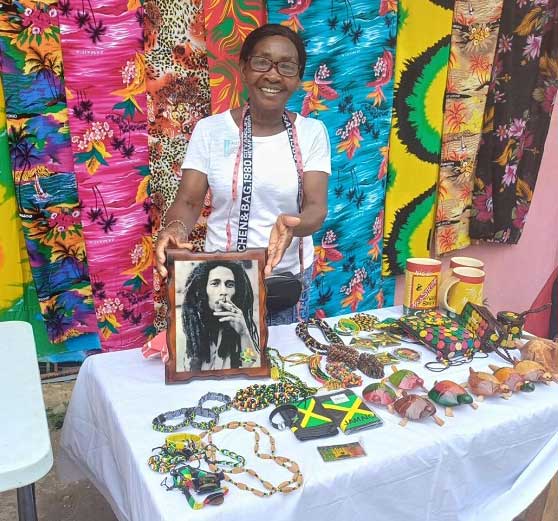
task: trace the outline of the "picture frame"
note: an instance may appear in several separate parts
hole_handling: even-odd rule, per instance
[[[266,288],[264,278],[264,270],[267,259],[267,249],[248,249],[243,252],[194,253],[186,249],[167,249],[168,290],[167,339],[169,358],[165,368],[165,384],[172,384],[193,380],[241,376],[248,377],[268,377],[270,373],[266,352],[268,333],[266,321]]]

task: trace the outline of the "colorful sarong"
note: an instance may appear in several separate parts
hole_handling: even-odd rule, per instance
[[[240,106],[247,99],[247,92],[241,81],[238,63],[239,54],[243,42],[248,34],[254,29],[265,23],[266,15],[264,0],[203,0],[205,17],[206,36],[211,90],[211,108],[213,114],[220,113],[226,110]]]
[[[156,241],[163,217],[174,200],[181,177],[181,167],[191,133],[197,121],[210,113],[209,79],[204,34],[204,20],[201,0],[150,0],[145,3],[145,53],[147,65],[147,89],[150,179],[150,192],[153,203],[152,210],[152,222],[153,240]],[[166,326],[167,304],[161,282],[155,272],[154,278],[155,328],[162,331]],[[205,223],[201,220],[196,230],[198,239],[197,250],[203,249],[204,227]]]
[[[103,351],[141,347],[153,334],[153,258],[150,213],[151,200],[148,193],[149,179],[145,85],[145,59],[143,53],[143,11],[138,0],[102,0],[84,3],[77,0],[69,0],[61,6],[60,19],[65,73],[75,167],[84,215],[84,233],[89,257],[94,300]]]
[[[54,344],[49,341],[44,319],[41,312],[35,286],[32,279],[31,269],[19,216],[12,175],[6,127],[4,96],[1,81],[0,83],[0,220],[1,224],[0,229],[0,321],[20,320],[30,323],[33,329],[37,354],[40,359],[48,358],[49,361],[58,361],[62,356],[77,360],[84,357],[76,351],[91,350],[100,347],[98,335],[95,333],[85,334]]]
[[[505,0],[502,14],[501,25],[488,99],[485,110],[482,140],[477,160],[470,231],[471,238],[503,243],[514,244],[519,241],[527,215],[535,186],[558,87],[558,1],[554,0],[532,2]]]
[[[446,85],[453,7],[453,0],[400,0],[395,71],[396,91],[391,135],[385,213],[385,234],[383,256],[383,275],[403,274],[406,259],[410,257],[430,257],[430,243],[434,225],[434,209],[439,167],[443,113],[443,102]]]
[[[436,216],[435,253],[442,254],[470,245],[469,223],[476,157],[481,136],[482,122],[496,45],[503,0],[456,0],[455,6],[444,115],[444,121]]]
[[[1,6],[0,15],[0,45],[2,81],[5,93],[9,147],[19,214],[21,218],[35,286],[50,340],[57,343],[85,334],[98,332],[92,298],[92,292],[82,232],[82,212],[78,197],[68,129],[68,115],[62,75],[62,59],[56,2],[38,2],[34,0],[25,0]]]
[[[332,4],[329,0],[291,3],[285,0],[268,1],[268,21],[281,23],[300,33],[307,45],[308,61],[301,92],[294,95],[289,107],[307,116],[317,117],[324,122],[329,132],[332,149],[332,175],[330,180],[328,216],[321,230],[314,235],[315,259],[311,300],[311,313],[321,317],[391,305],[393,297],[393,284],[384,287],[380,272],[383,234],[383,207],[393,92],[393,74],[397,13],[397,1],[363,0]]]

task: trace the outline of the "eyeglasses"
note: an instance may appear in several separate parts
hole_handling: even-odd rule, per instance
[[[295,77],[299,72],[299,64],[289,61],[280,61],[276,62],[264,57],[256,56],[251,56],[248,62],[251,69],[256,72],[269,72],[273,66],[275,66],[279,74],[286,77]]]

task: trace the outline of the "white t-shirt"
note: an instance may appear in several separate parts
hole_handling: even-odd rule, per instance
[[[226,251],[227,240],[226,227],[230,215],[231,237],[231,251],[236,251],[242,183],[242,172],[241,167],[238,175],[237,198],[231,209],[233,171],[239,143],[239,130],[229,111],[200,120],[193,131],[181,169],[194,169],[207,175],[212,197],[212,210],[208,220],[208,227],[205,250],[209,252]],[[252,193],[248,233],[248,248],[268,247],[270,231],[279,214],[298,215],[297,201],[298,185],[296,168],[289,143],[287,131],[271,136],[253,137],[253,170]],[[304,172],[315,171],[331,172],[330,144],[326,128],[321,121],[296,114],[295,124],[301,152]],[[280,264],[274,269],[276,273],[287,271],[298,274],[300,270],[298,254],[298,239],[294,238]],[[313,249],[312,236],[303,238],[304,269],[311,265],[313,260]]]

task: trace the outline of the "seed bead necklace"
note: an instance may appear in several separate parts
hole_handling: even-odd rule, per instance
[[[311,351],[318,354],[327,355],[330,345],[346,345],[340,337],[325,321],[319,319],[311,318],[309,320],[301,322],[296,326],[296,334],[305,344]],[[330,344],[324,344],[318,341],[310,335],[309,330],[310,327],[319,328]]]
[[[271,460],[276,464],[287,469],[292,475],[290,480],[283,481],[277,485],[263,479],[252,469],[241,467],[237,467],[230,470],[220,469],[217,465],[210,463],[208,468],[213,472],[223,471],[225,481],[229,482],[241,490],[245,490],[250,492],[259,497],[271,496],[276,493],[289,493],[301,487],[303,483],[303,476],[297,463],[290,459],[285,457],[275,455],[276,447],[274,438],[266,428],[253,422],[242,422],[235,421],[222,425],[218,425],[200,435],[202,439],[207,437],[208,446],[213,444],[213,435],[225,429],[233,430],[242,427],[245,431],[253,433],[255,441],[254,448],[254,453],[259,459]],[[244,483],[233,480],[229,474],[239,474],[244,472],[261,483],[265,490],[256,489]],[[270,452],[266,453],[260,452],[260,433],[268,437],[269,441]]]

